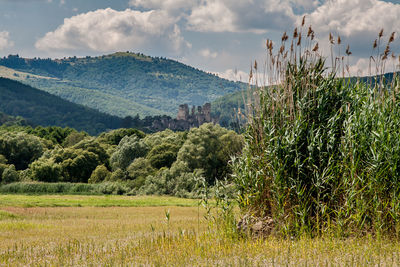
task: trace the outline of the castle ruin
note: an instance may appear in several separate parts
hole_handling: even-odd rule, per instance
[[[188,104],[184,104],[179,106],[178,113],[176,119],[172,119],[171,117],[163,117],[157,120],[154,120],[151,128],[156,131],[160,131],[168,128],[172,130],[184,131],[194,127],[198,127],[203,124],[212,122],[213,124],[218,123],[218,118],[213,118],[211,115],[211,103],[206,103],[202,106],[197,106],[197,113],[196,110],[196,106],[193,106],[190,110]]]
[[[216,120],[211,117],[211,103],[207,103],[202,106],[198,106],[197,109],[197,114],[196,111],[196,107],[192,106],[191,113],[189,113],[189,108],[188,104],[184,104],[179,106],[177,117],[178,122],[185,122],[188,126],[188,128],[197,127],[198,127],[204,123],[214,122],[215,124]]]

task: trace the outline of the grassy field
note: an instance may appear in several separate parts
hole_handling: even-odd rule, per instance
[[[16,195],[12,194],[0,195],[0,207],[47,207],[133,207],[156,206],[174,206],[191,207],[198,206],[199,200],[164,196],[125,196],[111,195],[93,196],[71,195]]]
[[[307,238],[296,240],[272,238],[261,240],[228,237],[217,231],[216,226],[210,226],[204,219],[204,210],[196,206],[199,201],[160,197],[134,197],[112,196],[108,197],[92,196],[40,196],[0,195],[0,266],[163,266],[348,266],[400,266],[400,243],[394,240],[381,240],[370,237],[351,239],[338,239],[334,238],[316,239]],[[173,206],[161,207],[162,203]],[[77,208],[77,202],[82,206]]]

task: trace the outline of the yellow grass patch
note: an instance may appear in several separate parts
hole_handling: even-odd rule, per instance
[[[210,226],[204,219],[204,209],[196,207],[171,207],[35,207],[31,208],[17,207],[0,207],[0,213],[15,215],[0,221],[0,265],[19,266],[23,265],[48,266],[197,266],[345,266],[363,266],[370,265],[393,266],[400,265],[400,244],[395,240],[376,240],[371,237],[360,239],[311,239],[289,240],[273,238],[255,240],[244,238],[230,238],[217,231],[216,226]],[[165,217],[169,210],[170,220]]]

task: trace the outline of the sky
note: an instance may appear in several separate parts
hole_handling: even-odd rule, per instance
[[[283,32],[292,33],[294,28],[300,25],[304,15],[306,18],[306,25],[312,25],[322,54],[330,55],[329,33],[341,37],[343,45],[342,54],[348,44],[352,53],[349,59],[350,69],[353,75],[366,75],[371,55],[378,53],[372,50],[372,45],[379,32],[383,28],[382,46],[385,46],[392,32],[398,32],[390,48],[398,58],[400,51],[400,0],[161,0],[0,0],[0,57],[18,53],[21,57],[61,58],[71,56],[95,56],[121,51],[128,51],[173,59],[208,72],[212,72],[229,79],[246,81],[251,66],[255,60],[262,62],[266,60],[266,39],[272,40],[275,44],[279,44]],[[398,59],[386,65],[389,72],[400,63]]]

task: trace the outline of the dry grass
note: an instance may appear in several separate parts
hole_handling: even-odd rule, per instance
[[[193,207],[38,207],[28,208],[3,206],[0,210],[0,266],[155,266],[304,266],[364,266],[368,265],[383,266],[400,266],[400,243],[392,240],[377,240],[368,237],[361,239],[313,239],[307,238],[295,240],[272,238],[264,240],[241,239],[224,236],[221,232],[217,233],[215,227],[209,227],[203,216],[204,210]],[[171,213],[169,223],[166,218],[167,210]]]

